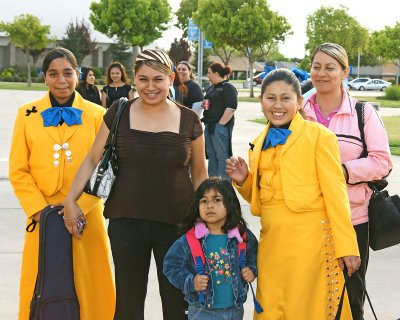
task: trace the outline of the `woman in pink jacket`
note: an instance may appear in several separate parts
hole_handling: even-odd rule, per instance
[[[381,119],[371,104],[365,103],[364,108],[364,127],[365,137],[368,153],[367,157],[360,157],[363,147],[355,107],[357,100],[348,94],[342,84],[342,80],[346,79],[349,73],[347,52],[339,45],[332,43],[324,43],[316,48],[311,58],[311,80],[317,92],[303,102],[303,108],[309,120],[318,122],[333,131],[338,139],[343,171],[347,183],[347,187],[352,213],[352,222],[357,235],[358,244],[362,263],[358,272],[363,282],[356,276],[349,278],[347,289],[353,316],[353,320],[363,320],[363,307],[365,294],[364,287],[369,254],[368,229],[368,205],[373,191],[368,187],[367,182],[380,179],[388,175],[392,167],[391,158],[387,135]]]

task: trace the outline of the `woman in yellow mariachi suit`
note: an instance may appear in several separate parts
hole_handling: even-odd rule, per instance
[[[253,142],[249,151],[249,169],[242,157],[227,159],[227,173],[233,180],[240,193],[251,205],[252,215],[260,216],[261,228],[257,261],[258,273],[257,297],[264,310],[253,318],[261,320],[330,320],[335,318],[343,286],[344,277],[340,269],[346,266],[350,275],[359,268],[360,262],[355,232],[351,225],[349,201],[340,163],[340,158],[336,136],[321,125],[304,120],[298,111],[302,101],[299,82],[293,73],[285,69],[278,69],[268,74],[263,80],[260,99],[264,115],[269,121],[265,129]],[[341,316],[342,320],[352,319],[347,295]]]
[[[50,90],[43,98],[20,106],[15,124],[10,156],[9,178],[18,199],[27,216],[27,225],[34,220],[40,223],[40,213],[48,205],[61,204],[69,190],[76,172],[94,140],[103,119],[104,108],[83,99],[75,90],[77,82],[77,63],[73,53],[63,48],[56,48],[49,52],[44,59],[42,69],[44,79]],[[69,232],[73,234],[73,257],[75,285],[80,305],[80,320],[107,320],[113,318],[115,307],[115,291],[109,259],[109,246],[102,213],[103,207],[101,200],[95,197],[84,194],[78,202],[86,218],[87,226],[79,240],[76,227]],[[39,230],[37,226],[32,233],[26,232],[22,263],[20,293],[19,320],[28,320],[31,300],[33,295],[38,267],[38,250]],[[64,217],[71,222],[74,217]]]

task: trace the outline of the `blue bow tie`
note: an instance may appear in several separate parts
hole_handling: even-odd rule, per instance
[[[82,124],[81,118],[82,110],[71,107],[51,107],[40,113],[43,119],[44,127],[53,126],[57,127],[61,120],[61,119],[69,126]]]
[[[286,141],[288,137],[291,133],[291,130],[287,129],[279,128],[270,128],[268,132],[263,145],[262,150],[266,150],[270,146],[274,147],[279,144],[285,144]]]

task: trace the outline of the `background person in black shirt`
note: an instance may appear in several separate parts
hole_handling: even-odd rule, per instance
[[[204,116],[202,120],[205,125],[205,137],[206,153],[208,160],[208,173],[210,177],[215,176],[219,176],[230,181],[225,171],[226,165],[225,161],[232,155],[232,134],[234,123],[234,111],[236,110],[238,102],[237,97],[237,91],[235,87],[228,82],[227,78],[230,74],[232,70],[227,66],[223,66],[219,63],[212,63],[208,69],[208,76],[212,85],[207,89],[204,99],[209,101],[207,110],[205,109],[203,114]]]
[[[177,64],[176,70],[187,89],[187,92],[183,94],[183,98],[182,101],[185,106],[189,108],[194,110],[201,118],[203,109],[202,108],[203,94],[202,90],[198,84],[198,83],[194,81],[194,77],[192,67],[187,61],[182,61]]]
[[[101,105],[100,94],[98,89],[95,85],[95,78],[94,69],[93,69],[89,67],[82,67],[81,70],[79,83],[76,89],[83,98],[96,104]]]
[[[110,64],[107,70],[107,85],[103,87],[102,91],[102,104],[107,110],[112,104],[112,103],[122,97],[126,97],[130,100],[134,98],[134,91],[131,85],[128,84],[128,78],[126,73],[125,68],[120,62],[114,62]]]

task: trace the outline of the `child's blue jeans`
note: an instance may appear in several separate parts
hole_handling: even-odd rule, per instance
[[[222,308],[208,309],[201,305],[196,303],[197,304],[189,304],[188,313],[188,319],[191,320],[243,320],[244,312],[243,305],[239,309],[235,306],[228,308]]]

